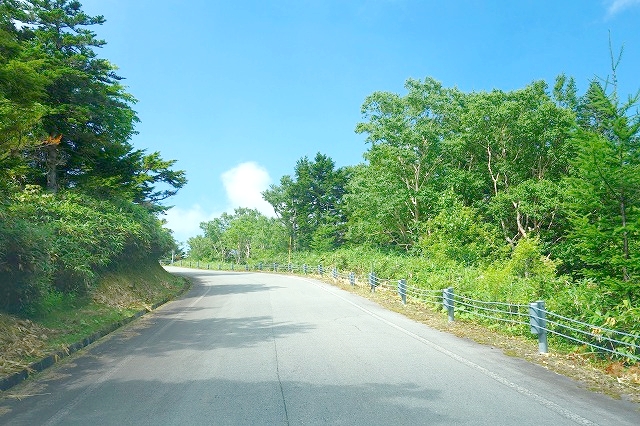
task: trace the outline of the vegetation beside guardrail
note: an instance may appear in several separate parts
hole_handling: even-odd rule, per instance
[[[380,278],[372,271],[365,275],[359,275],[352,271],[341,271],[337,268],[320,265],[263,262],[252,264],[217,263],[181,260],[173,264],[179,266],[211,270],[255,271],[313,275],[347,281],[351,286],[368,286],[372,292],[382,289],[397,293],[404,304],[409,297],[440,308],[448,315],[450,321],[454,321],[456,315],[475,320],[508,325],[512,331],[522,335],[529,333],[537,335],[540,353],[548,352],[547,336],[552,336],[557,341],[588,348],[593,352],[604,356],[608,355],[629,363],[640,362],[640,336],[597,324],[591,324],[564,316],[546,309],[544,301],[533,301],[527,304],[521,303],[509,303],[476,299],[463,294],[456,293],[454,287],[439,289],[427,289],[416,285],[408,284],[406,279],[388,278]]]

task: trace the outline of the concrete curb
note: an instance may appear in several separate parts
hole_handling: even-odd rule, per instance
[[[85,338],[68,346],[64,349],[54,353],[42,359],[31,364],[30,366],[23,370],[5,377],[0,377],[0,391],[6,391],[24,381],[29,377],[50,367],[59,361],[84,348],[95,342],[101,338],[113,332],[136,319],[137,319],[187,292],[192,286],[187,282],[181,292],[152,305],[150,309],[143,309],[120,321],[113,323]]]

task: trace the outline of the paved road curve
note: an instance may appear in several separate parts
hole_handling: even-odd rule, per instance
[[[334,424],[357,425],[576,425],[640,425],[639,405],[612,399],[580,389],[576,383],[521,360],[504,356],[502,352],[439,332],[381,308],[369,301],[311,279],[266,274],[171,270],[193,277],[194,287],[183,299],[172,302],[12,391],[10,397],[0,400],[0,424],[13,425],[227,425],[293,425]]]

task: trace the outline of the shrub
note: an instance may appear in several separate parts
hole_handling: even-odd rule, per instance
[[[424,256],[445,260],[449,259],[466,266],[475,266],[488,263],[496,258],[500,253],[499,247],[504,246],[499,243],[498,231],[489,223],[479,219],[479,213],[475,209],[463,205],[455,200],[454,199],[433,218],[428,220],[424,226],[424,232],[418,244],[418,248]]]
[[[51,258],[49,254],[52,243],[52,236],[47,226],[36,226],[12,214],[0,206],[0,309],[13,313],[20,312],[28,305],[37,301],[47,290],[51,277],[53,267]]]
[[[55,195],[42,192],[38,186],[29,186],[22,191],[15,192],[0,207],[0,309],[16,312],[23,310],[27,305],[37,303],[38,299],[54,290],[67,294],[84,294],[94,286],[101,274],[107,271],[161,257],[174,243],[170,232],[163,228],[159,220],[145,208],[126,201],[100,200],[87,195],[71,191],[66,191]]]

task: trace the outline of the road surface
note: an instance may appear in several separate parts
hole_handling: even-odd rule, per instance
[[[432,329],[384,309],[366,299],[312,279],[271,274],[200,271],[170,268],[174,272],[190,276],[194,284],[192,290],[179,300],[167,304],[14,389],[0,401],[0,425],[305,425],[328,424],[363,425],[640,425],[640,405],[617,400],[581,389],[578,383],[487,346],[480,345]]]

